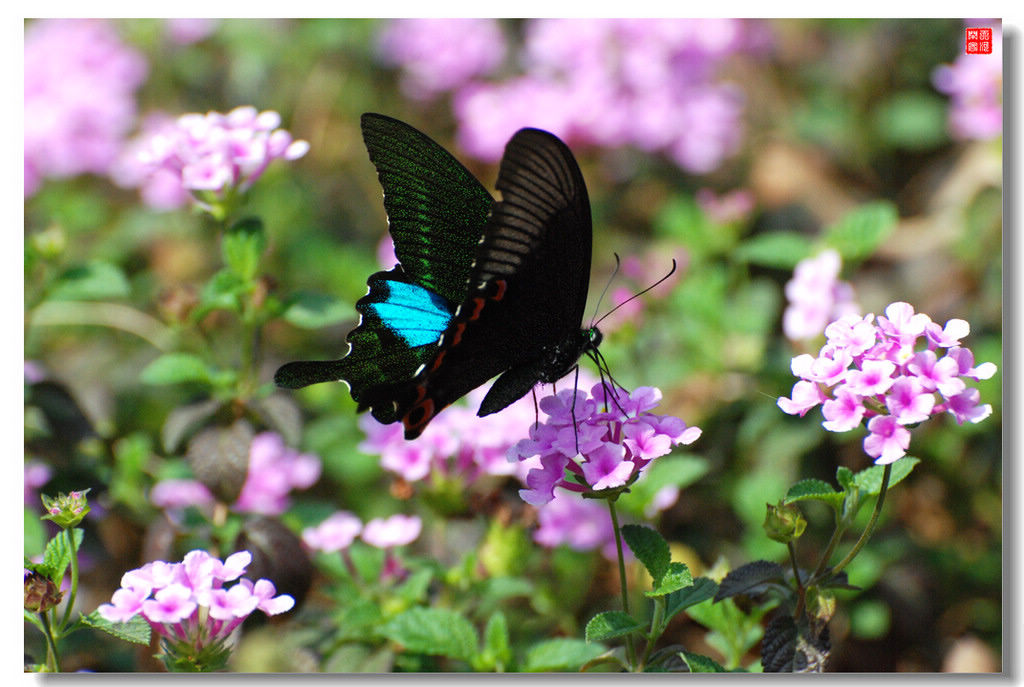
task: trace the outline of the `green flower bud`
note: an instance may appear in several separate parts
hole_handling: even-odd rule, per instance
[[[73,527],[80,523],[90,510],[86,497],[87,492],[91,489],[86,489],[81,491],[73,491],[68,494],[59,493],[57,497],[50,497],[44,494],[40,495],[47,514],[41,518],[51,520],[64,529]]]
[[[767,503],[767,514],[763,526],[768,537],[775,541],[782,543],[788,543],[800,537],[804,531],[807,523],[798,507],[792,504],[786,504],[780,501],[777,507]]]

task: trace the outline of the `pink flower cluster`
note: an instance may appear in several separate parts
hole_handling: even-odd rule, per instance
[[[239,512],[255,513],[274,516],[283,513],[290,505],[289,492],[294,489],[306,489],[313,485],[319,477],[322,469],[320,459],[313,454],[301,453],[287,446],[279,434],[272,432],[262,432],[254,437],[250,445],[248,469],[246,479],[232,509]],[[178,509],[190,506],[202,506],[214,503],[213,494],[201,482],[191,479],[168,479],[155,484],[150,493],[150,501],[159,508]]]
[[[524,501],[540,506],[553,500],[555,486],[576,492],[600,491],[626,486],[635,480],[653,459],[671,453],[672,445],[691,444],[699,438],[701,429],[688,426],[678,417],[658,415],[650,412],[661,401],[661,391],[653,387],[640,387],[628,394],[619,393],[614,397],[605,383],[597,383],[590,394],[576,390],[564,390],[540,400],[540,408],[548,417],[544,422],[531,425],[528,439],[521,440],[507,452],[509,460],[531,460],[535,466],[526,475],[526,488],[519,492]]]
[[[408,572],[391,549],[406,545],[418,538],[422,530],[422,522],[419,517],[396,514],[387,518],[375,518],[364,525],[356,515],[346,511],[338,511],[316,526],[305,529],[302,534],[303,542],[311,549],[328,553],[341,552],[345,564],[354,576],[358,574],[349,555],[348,548],[358,535],[369,545],[386,550],[384,562],[380,579],[404,579]]]
[[[802,341],[818,337],[830,321],[846,315],[859,315],[859,308],[854,299],[853,287],[848,283],[838,280],[842,260],[835,250],[825,250],[817,255],[800,261],[795,268],[792,279],[785,284],[785,292],[789,303],[783,315],[783,331],[786,337],[793,341]]]
[[[983,421],[993,411],[989,404],[979,405],[980,395],[976,388],[967,387],[964,379],[989,379],[997,370],[992,362],[975,366],[973,353],[959,343],[969,332],[969,323],[960,319],[951,319],[943,328],[923,313],[915,313],[911,304],[896,302],[887,306],[884,317],[847,315],[828,325],[825,330],[827,341],[816,357],[806,354],[795,357],[790,365],[793,373],[802,379],[794,385],[790,398],[778,398],[778,405],[786,413],[800,416],[822,403],[823,425],[828,431],[843,432],[857,428],[866,419],[869,433],[863,444],[865,452],[879,464],[891,463],[906,455],[910,437],[907,426],[919,423],[934,415],[947,412],[953,415],[958,423]],[[920,340],[928,344],[924,350],[914,350]]]
[[[501,81],[485,80],[500,66],[505,50],[501,27],[493,20],[397,20],[385,25],[379,45],[385,60],[403,67],[403,89],[417,98],[430,97],[445,90],[453,91],[453,107],[459,124],[457,139],[461,148],[471,155],[486,161],[498,161],[511,134],[525,125],[544,128],[571,142],[610,147],[633,146],[646,151],[664,153],[687,172],[708,173],[738,149],[742,134],[743,95],[737,87],[717,81],[716,72],[725,59],[738,52],[756,50],[765,44],[762,24],[729,19],[544,19],[523,22],[523,43],[513,61],[523,70]]]
[[[385,26],[378,39],[380,53],[386,62],[404,68],[401,86],[406,95],[418,100],[430,99],[441,93],[458,88],[473,78],[487,75],[500,65],[506,51],[504,37],[497,21],[489,18],[440,19],[436,18],[393,19]]]
[[[305,155],[309,148],[307,141],[293,139],[289,132],[280,128],[281,116],[273,111],[258,112],[253,106],[241,106],[225,114],[217,112],[185,114],[174,120],[159,116],[148,118],[145,132],[126,151],[114,173],[115,181],[125,187],[142,186],[143,199],[159,208],[175,207],[183,202],[190,191],[202,207],[212,199],[222,199],[229,193],[244,193],[261,175],[274,159],[295,160]]]
[[[954,137],[962,139],[989,140],[1002,135],[1002,46],[1001,23],[989,21],[968,20],[967,27],[992,27],[992,54],[960,54],[952,65],[944,64],[936,68],[932,75],[932,82],[937,90],[951,97],[951,105],[949,115],[949,127]]]
[[[374,518],[364,525],[357,516],[347,511],[338,511],[316,526],[307,528],[302,533],[303,542],[311,549],[326,552],[334,552],[344,550],[359,536],[367,543],[375,547],[385,549],[408,544],[417,539],[422,531],[422,520],[418,517],[398,514],[385,518]]]
[[[111,23],[101,20],[71,19],[39,19],[26,25],[24,40],[24,148],[25,196],[34,195],[44,177],[67,177],[85,173],[106,174],[121,150],[124,138],[135,124],[136,110],[134,92],[146,79],[147,65],[142,55],[122,42]]]
[[[467,394],[468,404],[456,404],[445,409],[435,417],[419,437],[411,441],[405,440],[401,423],[383,425],[368,415],[361,416],[359,424],[368,437],[358,447],[361,452],[381,455],[381,466],[410,482],[429,480],[432,474],[457,475],[468,485],[485,475],[508,476],[522,476],[523,470],[506,460],[506,451],[521,437],[527,426],[535,420],[535,410],[531,396],[526,396],[500,412],[478,418],[475,410],[490,387],[483,387]]]
[[[273,583],[266,579],[253,582],[241,576],[253,558],[248,551],[233,553],[223,562],[203,550],[193,550],[180,562],[153,561],[140,568],[126,572],[121,578],[121,588],[114,592],[111,603],[99,605],[98,614],[109,622],[121,623],[141,614],[155,633],[171,641],[186,643],[196,649],[214,645],[226,639],[235,628],[257,609],[268,615],[274,615],[291,610],[295,600],[289,595],[277,595]],[[238,580],[232,586],[225,588],[224,583]]]

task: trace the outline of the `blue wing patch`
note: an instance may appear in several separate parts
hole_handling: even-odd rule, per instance
[[[452,317],[452,313],[446,300],[440,296],[423,287],[405,282],[387,280],[383,282],[387,291],[383,301],[371,304],[367,307],[374,312],[385,326],[396,333],[411,347],[415,347],[435,343],[446,329]]]

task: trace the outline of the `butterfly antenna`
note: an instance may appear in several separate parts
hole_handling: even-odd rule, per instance
[[[662,277],[657,281],[629,298],[615,307],[590,326],[596,326],[607,317],[623,306],[650,291],[668,279],[677,270],[677,262],[673,257],[672,262],[672,266],[669,272]]]
[[[607,407],[608,397],[608,391],[610,388],[612,402],[621,413],[626,417],[627,413],[618,401],[616,387],[625,392],[626,388],[613,377],[606,360],[597,348],[588,352],[598,368],[601,379],[602,386],[605,391],[605,407]],[[604,381],[606,375],[610,383]]]
[[[615,258],[616,266],[612,274],[609,278],[605,286],[600,295],[594,310],[591,320],[591,327],[596,326],[594,320],[597,316],[601,303],[615,277],[618,273],[620,269],[620,257],[617,253],[613,253]]]
[[[575,408],[578,392],[579,371],[579,367],[578,363],[575,367],[574,389],[573,400],[571,408],[571,413],[573,421],[575,447],[576,453],[578,456],[580,452],[578,442],[578,428],[575,415]]]

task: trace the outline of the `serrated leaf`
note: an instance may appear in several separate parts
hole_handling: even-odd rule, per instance
[[[415,607],[404,612],[389,621],[381,630],[383,635],[403,646],[407,651],[424,654],[446,656],[465,661],[469,661],[476,652],[478,641],[475,628],[463,615],[450,609]]]
[[[627,613],[620,611],[607,611],[595,615],[587,624],[585,630],[585,640],[588,642],[601,641],[629,634],[643,627],[643,624],[633,618]]]
[[[671,557],[668,544],[661,535],[651,528],[638,525],[624,525],[621,529],[622,535],[633,554],[643,563],[654,581],[655,586],[659,584],[669,567]]]
[[[785,231],[777,231],[759,235],[744,241],[732,251],[732,255],[739,260],[762,266],[779,269],[792,270],[800,260],[804,259],[810,254],[812,245],[806,236],[797,232]]]
[[[150,641],[150,624],[140,615],[134,616],[125,623],[112,623],[101,616],[95,609],[92,613],[81,617],[81,622],[86,625],[106,632],[122,640],[141,645],[148,645]]]
[[[209,383],[211,379],[211,373],[206,363],[200,358],[194,355],[186,353],[170,353],[162,355],[151,362],[141,373],[141,380],[145,383],[153,385],[166,385],[190,382]]]
[[[83,265],[71,268],[59,276],[51,288],[48,297],[54,300],[100,300],[116,298],[124,298],[130,295],[130,285],[122,270],[115,265],[102,261],[92,261]]]
[[[836,473],[837,483],[845,490],[849,490],[854,484],[854,472],[845,466],[838,466]]]
[[[837,222],[825,231],[825,244],[837,250],[845,261],[862,259],[872,254],[875,250],[893,231],[898,220],[898,214],[894,205],[886,200],[861,205],[845,215]]]
[[[699,654],[683,651],[678,654],[684,661],[689,668],[691,673],[721,673],[728,672],[725,668],[709,657]]]
[[[666,598],[666,607],[664,621],[666,625],[670,619],[680,612],[714,597],[718,587],[717,583],[708,578],[700,577],[693,581],[692,585],[677,590],[669,594]]]
[[[823,502],[835,509],[840,507],[845,497],[844,492],[837,492],[829,483],[816,479],[805,479],[795,484],[788,490],[784,500],[785,504],[808,500],[815,500]]]
[[[784,582],[784,568],[776,563],[763,560],[758,560],[744,565],[728,573],[719,585],[719,588],[714,598],[716,602],[740,594],[749,593],[764,584],[775,582]]]
[[[577,671],[581,666],[605,652],[607,648],[599,643],[589,643],[581,639],[569,638],[556,638],[535,644],[527,650],[523,667],[523,672],[572,671]]]
[[[854,477],[854,482],[862,491],[866,495],[876,495],[880,492],[885,465],[876,465],[858,472]],[[891,487],[900,482],[909,475],[920,460],[912,457],[907,456],[893,463],[888,487]]]
[[[664,596],[689,586],[693,584],[692,576],[687,566],[680,562],[671,562],[668,570],[657,585],[650,591],[644,591],[645,596],[651,597]]]
[[[260,259],[267,246],[267,239],[260,219],[250,217],[242,219],[231,227],[225,234],[222,240],[222,256],[227,267],[243,281],[249,281],[255,277],[258,269]]]
[[[294,326],[306,329],[317,329],[341,322],[352,316],[350,307],[338,299],[325,294],[312,292],[297,292],[287,300],[282,317]]]
[[[68,537],[68,530],[62,530],[49,541],[44,552],[43,564],[46,569],[45,573],[41,570],[36,570],[42,574],[47,574],[50,580],[59,586],[71,561],[72,555],[71,541]],[[69,531],[74,538],[75,550],[80,550],[84,532],[81,528],[73,528]]]

